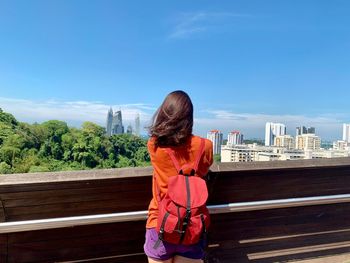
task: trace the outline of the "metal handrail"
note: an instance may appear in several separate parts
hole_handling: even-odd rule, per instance
[[[104,214],[79,216],[56,218],[32,220],[9,222],[0,223],[0,233],[10,233],[28,231],[50,229],[57,228],[72,227],[84,225],[110,223],[145,220],[147,217],[148,211],[137,211],[135,212],[128,212]],[[236,212],[245,212],[249,211],[273,209],[295,207],[341,203],[350,202],[350,194],[343,194],[341,195],[334,195],[297,198],[270,200],[265,201],[243,202],[207,206],[211,214],[216,214]]]

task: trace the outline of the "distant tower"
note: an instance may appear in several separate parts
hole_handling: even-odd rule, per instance
[[[350,143],[350,124],[345,124],[344,122],[343,127],[343,141]]]
[[[320,137],[319,137],[314,134],[304,134],[296,136],[295,145],[296,145],[295,147],[296,149],[309,150],[319,150],[321,146],[321,141]]]
[[[305,126],[299,126],[301,127],[297,127],[296,130],[296,136],[306,134],[315,134],[315,127],[310,127],[306,128]]]
[[[128,134],[132,134],[132,130],[133,132],[132,128],[133,127],[129,124],[127,128],[126,134],[127,133]]]
[[[315,134],[315,127],[308,127],[307,129],[307,133],[310,134]]]
[[[211,130],[211,131],[207,133],[207,140],[208,138],[211,142],[212,140],[213,148],[213,153],[216,154],[221,154],[221,147],[223,140],[223,134],[218,130]]]
[[[122,113],[120,109],[118,112],[117,110],[113,116],[112,127],[112,135],[115,134],[123,134],[124,132],[124,126],[122,124]]]
[[[296,127],[296,136],[300,135],[308,133],[307,132],[307,130],[305,126],[299,126],[301,127]]]
[[[228,135],[227,145],[239,145],[243,144],[243,134],[242,134],[238,131],[231,131],[233,132],[229,132]]]
[[[285,135],[286,133],[286,127],[284,124],[278,123],[267,122],[266,124],[265,135],[265,146],[271,146],[275,143],[274,142],[276,136]]]
[[[135,121],[135,134],[136,136],[140,136],[140,117],[139,112],[136,116]]]
[[[113,112],[112,108],[110,108],[107,115],[106,130],[106,134],[107,136],[111,136],[112,134],[112,126],[113,116]]]

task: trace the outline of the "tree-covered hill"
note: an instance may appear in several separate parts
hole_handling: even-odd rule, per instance
[[[39,124],[30,124],[18,122],[13,115],[5,112],[0,108],[0,174],[48,171],[75,170],[98,168],[114,168],[132,166],[144,166],[149,165],[149,157],[146,145],[147,141],[139,137],[127,134],[114,135],[110,137],[105,136],[105,129],[91,122],[85,122],[80,129],[69,127],[64,121],[52,120]]]

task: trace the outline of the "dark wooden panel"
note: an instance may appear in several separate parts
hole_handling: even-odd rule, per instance
[[[0,234],[0,262],[6,262],[7,258],[7,235],[5,234]]]
[[[146,196],[142,198],[143,202],[140,201],[140,196],[132,196],[130,193],[130,197],[121,198],[117,199],[105,200],[99,200],[83,202],[78,202],[55,204],[41,205],[37,206],[17,207],[6,208],[6,213],[8,221],[21,220],[41,219],[44,218],[61,217],[79,215],[85,215],[97,213],[110,213],[132,211],[147,210],[148,204],[149,204],[150,196]]]
[[[283,169],[243,171],[233,172],[211,173],[209,185],[211,195],[208,204],[218,204],[230,202],[240,202],[277,199],[300,197],[329,195],[350,193],[350,167],[334,167],[330,168],[318,167],[313,168],[301,169]]]
[[[114,224],[107,224],[69,228],[27,232],[9,234],[9,262],[37,262],[37,258],[41,261],[51,261],[72,260],[88,258],[107,257],[138,253],[143,253],[143,248],[145,229],[145,222],[140,221],[138,222],[129,222]]]
[[[85,188],[102,187],[107,187],[111,185],[118,184],[121,189],[124,188],[129,189],[131,183],[134,184],[151,184],[152,180],[151,174],[147,176],[127,177],[118,177],[106,179],[99,179],[97,175],[95,179],[72,181],[49,181],[41,183],[34,183],[12,184],[14,185],[8,184],[0,185],[0,194],[22,192],[43,191],[47,190],[70,189],[81,189]]]
[[[0,197],[0,222],[5,222],[6,220],[5,216],[5,212],[2,200],[1,199]]]
[[[222,240],[235,238],[241,240],[270,237],[270,238],[283,235],[289,235],[306,234],[310,232],[320,232],[340,230],[350,228],[350,203],[342,204],[302,207],[296,208],[280,209],[224,214],[212,215],[211,238],[214,242],[219,242]]]
[[[213,215],[210,239],[211,244],[219,244],[218,247],[208,249],[211,262],[227,262],[234,259],[240,260],[234,262],[272,262],[272,258],[277,260],[289,258],[306,259],[315,255],[322,256],[332,255],[332,253],[347,253],[349,248],[336,246],[350,241],[350,204],[337,204],[339,205],[316,206],[302,208],[282,209],[217,215]],[[130,222],[121,224],[108,224],[96,226],[87,226],[54,230],[37,231],[13,234],[9,234],[9,250],[11,257],[9,262],[35,262],[35,258],[40,256],[43,261],[58,260],[72,260],[87,257],[109,257],[117,255],[133,253],[142,253],[144,230],[144,222]],[[311,251],[302,252],[305,246],[317,246]],[[287,255],[282,255],[285,250],[293,250]],[[328,244],[336,244],[327,249]],[[250,254],[253,259],[248,260]],[[336,223],[333,218],[337,218]]]
[[[66,201],[67,197],[73,198],[77,196],[81,198],[84,196],[88,197],[92,195],[109,194],[107,193],[116,195],[130,192],[131,191],[138,191],[145,192],[146,190],[145,186],[151,185],[149,180],[145,180],[133,182],[132,190],[130,186],[130,182],[120,182],[116,180],[104,185],[105,184],[100,185],[90,184],[87,187],[83,184],[72,187],[67,188],[57,187],[51,190],[41,190],[33,189],[30,191],[22,192],[17,189],[16,188],[17,192],[3,193],[1,194],[2,200],[6,202],[10,202],[14,201],[25,202],[25,200],[33,201],[36,205],[39,202],[43,203],[47,202],[46,197],[51,199],[56,198],[58,202],[62,202]]]
[[[350,203],[247,212],[213,215],[210,236],[210,247],[208,251],[208,262],[279,262],[348,253],[350,245]],[[81,180],[59,181],[59,175],[54,182],[17,183],[16,185],[0,185],[0,197],[3,201],[4,209],[2,216],[8,221],[131,211],[146,210],[151,194],[151,176],[144,176]],[[145,228],[145,221],[111,224],[92,225],[69,228],[34,231],[8,234],[8,237],[0,234],[0,248],[8,243],[8,262],[48,262],[70,260],[89,260],[85,262],[145,262],[145,258],[142,254]],[[314,166],[296,167],[290,162],[287,167],[271,168],[266,163],[263,169],[229,169],[232,165],[223,165],[223,172],[211,172],[209,184],[211,194],[209,203],[214,204],[265,200],[298,197],[340,194],[350,193],[350,166]],[[1,251],[0,259],[7,257]]]
[[[102,183],[97,180],[89,183],[88,188],[85,181],[81,186],[69,182],[67,186],[65,182],[60,185],[54,184],[58,187],[54,189],[44,190],[34,188],[30,193],[28,188],[26,192],[17,192],[21,190],[16,189],[16,192],[0,194],[3,199],[7,217],[7,221],[24,220],[83,215],[88,215],[94,213],[110,213],[130,211],[146,210],[151,198],[151,180],[146,180],[143,177],[134,179],[132,178],[122,178],[119,180],[112,179],[107,182]]]
[[[209,262],[284,262],[288,260],[303,260],[315,257],[322,257],[348,253],[350,258],[350,204],[338,204],[336,205],[318,206],[260,211],[215,215],[212,216],[213,222],[210,233],[210,242],[212,246],[208,250]]]

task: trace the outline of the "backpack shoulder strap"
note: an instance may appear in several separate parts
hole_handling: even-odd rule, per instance
[[[204,151],[205,144],[205,140],[203,138],[199,138],[201,139],[199,150],[196,156],[195,163],[194,167],[192,168],[196,171],[194,172],[197,172],[198,166],[201,158]],[[166,151],[170,157],[178,173],[180,173],[181,168],[179,163],[176,158],[173,151],[169,148],[165,148]]]
[[[205,143],[205,141],[202,137],[201,140],[199,149],[196,160],[195,159],[195,164],[194,169],[196,173],[198,168],[199,163],[204,151]]]
[[[170,157],[178,173],[180,173],[181,168],[179,163],[176,158],[173,151],[169,148],[165,148],[166,151]]]

